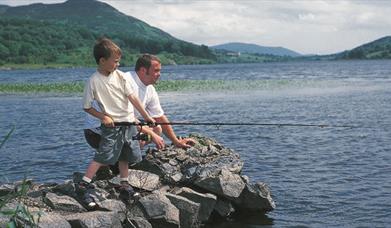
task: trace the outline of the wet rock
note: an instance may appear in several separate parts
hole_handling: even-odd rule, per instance
[[[231,202],[227,200],[222,198],[218,198],[218,199],[215,205],[214,210],[219,216],[224,218],[225,217],[230,217],[235,211],[235,210]]]
[[[275,208],[275,204],[271,196],[270,189],[265,183],[259,182],[255,184],[246,184],[245,188],[240,196],[235,202],[237,206],[240,211],[258,212],[262,212],[264,213],[270,211],[271,211]]]

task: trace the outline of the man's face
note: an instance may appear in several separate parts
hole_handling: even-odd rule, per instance
[[[146,85],[148,85],[155,84],[159,78],[161,73],[161,64],[157,61],[152,61],[149,69],[147,69],[145,77],[146,81],[145,79]]]

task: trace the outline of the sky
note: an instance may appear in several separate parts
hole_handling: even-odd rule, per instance
[[[161,29],[177,38],[197,44],[203,44],[209,46],[231,42],[241,42],[273,47],[284,47],[303,54],[331,54],[354,48],[382,37],[391,35],[391,0],[274,0],[98,0],[109,4],[123,13],[137,18],[153,26]],[[47,4],[64,2],[64,0],[0,0],[0,4],[13,6],[30,4],[39,2]]]

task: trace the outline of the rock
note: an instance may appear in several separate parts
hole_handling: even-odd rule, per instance
[[[121,212],[125,213],[127,209],[126,204],[119,200],[110,199],[108,199],[97,203],[100,209],[100,210],[104,210],[116,212]]]
[[[56,210],[74,212],[86,212],[86,209],[82,208],[84,207],[78,203],[75,199],[68,196],[60,196],[53,193],[47,193],[45,198],[44,200],[48,206],[49,205],[52,209]]]
[[[270,211],[271,211],[275,208],[275,204],[271,196],[270,190],[268,186],[261,182],[259,182],[255,184],[246,184],[246,186],[239,198],[235,201],[239,210],[244,211],[256,212],[260,212],[264,213]]]
[[[94,228],[118,227],[122,227],[121,219],[120,221],[120,216],[115,212],[93,211],[94,212],[79,213],[65,216],[65,219],[70,223],[72,227]]]
[[[2,197],[10,194],[14,192],[15,186],[10,184],[4,184],[0,186],[0,197]]]
[[[148,191],[152,191],[159,188],[161,184],[160,183],[159,176],[155,174],[148,172],[140,170],[135,170],[129,169],[129,175],[128,180],[130,185],[136,188],[146,190]],[[121,182],[120,181],[119,177],[115,177],[114,179],[113,177],[112,183],[118,184]]]
[[[203,194],[186,187],[184,187],[175,192],[175,194],[182,196],[194,202],[199,203],[200,207],[199,211],[198,218],[202,223],[207,222],[214,208],[217,201],[217,197],[215,195],[208,193]]]
[[[138,202],[145,213],[146,217],[151,223],[155,227],[180,227],[179,211],[170,201],[167,197],[160,193],[154,193],[140,199]]]
[[[71,228],[71,225],[65,218],[58,214],[54,213],[42,213],[42,214],[39,220],[38,227],[41,228],[50,228],[54,227],[59,228]]]
[[[0,227],[7,227],[7,225],[10,221],[10,217],[4,215],[0,213]]]
[[[168,193],[165,195],[171,202],[175,207],[179,209],[180,225],[180,227],[184,227],[193,228],[199,227],[198,217],[200,206],[200,204],[192,201],[184,197]]]
[[[198,135],[190,135],[197,142],[194,146],[186,150],[169,146],[165,150],[159,151],[153,149],[149,150],[144,160],[129,170],[129,182],[140,194],[139,198],[121,201],[119,190],[119,178],[112,176],[111,170],[103,168],[93,181],[94,189],[87,190],[98,205],[93,210],[101,210],[89,212],[81,205],[80,194],[76,194],[74,184],[79,182],[84,174],[75,172],[72,179],[61,183],[50,183],[35,185],[31,180],[9,184],[0,185],[0,196],[4,199],[17,193],[24,196],[11,198],[5,202],[1,210],[27,210],[37,222],[39,214],[43,215],[38,227],[148,227],[199,227],[218,217],[225,219],[241,219],[240,215],[250,213],[261,216],[275,208],[270,189],[262,181],[252,185],[250,178],[241,174],[243,163],[237,153],[209,138]],[[11,216],[0,215],[0,227],[6,226]],[[28,223],[21,217],[16,217],[17,225],[23,227],[33,225]]]
[[[142,217],[134,217],[130,219],[129,218],[126,224],[126,227],[133,228],[152,228],[152,227],[151,223],[147,222],[149,221]]]
[[[198,135],[190,135],[197,142],[194,146],[186,150],[171,146],[161,151],[149,150],[143,162],[136,166],[135,169],[140,169],[152,172],[160,176],[164,182],[171,184],[178,184],[191,183],[196,179],[205,178],[212,175],[216,175],[224,169],[236,174],[240,173],[244,164],[240,159],[239,155],[232,150],[225,147],[219,144],[214,140]]]
[[[220,196],[231,198],[238,198],[245,186],[244,182],[238,174],[234,174],[229,171],[223,168],[218,176],[209,176],[201,178],[195,181],[195,185],[201,188],[216,194]]]
[[[59,184],[51,188],[53,192],[58,193],[65,195],[71,196],[72,197],[76,197],[74,184],[73,181],[67,181],[63,184]]]
[[[227,200],[222,198],[218,198],[218,199],[214,208],[218,215],[224,218],[231,216],[235,211],[235,210],[231,202]]]

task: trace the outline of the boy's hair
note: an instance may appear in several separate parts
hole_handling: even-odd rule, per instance
[[[103,37],[103,38],[98,39],[95,45],[94,46],[93,53],[97,64],[99,64],[99,60],[102,58],[108,59],[109,58],[114,54],[121,56],[122,55],[122,51],[121,50],[114,42],[107,38]]]
[[[149,69],[152,61],[156,61],[160,63],[161,63],[160,59],[157,56],[149,54],[142,54],[144,55],[140,56],[136,62],[135,69],[136,72],[140,70],[142,66],[143,68]]]

